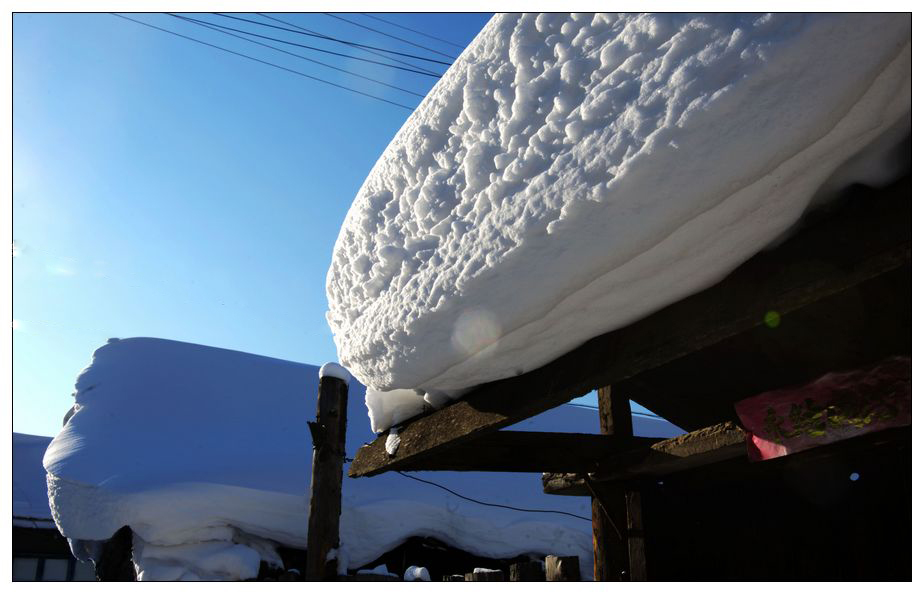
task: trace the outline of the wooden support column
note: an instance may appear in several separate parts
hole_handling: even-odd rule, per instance
[[[625,504],[627,515],[627,546],[629,562],[629,580],[634,581],[647,581],[647,575],[645,551],[645,545],[641,513],[641,496],[638,491],[629,489],[625,493]]]
[[[319,381],[316,421],[309,424],[313,446],[312,471],[308,520],[306,581],[333,580],[337,577],[337,558],[328,560],[330,550],[339,548],[339,528],[345,443],[348,388],[346,382],[338,377],[324,376]]]
[[[622,581],[628,579],[629,561],[625,538],[627,533],[625,506],[626,496],[624,489],[617,485],[598,485],[592,487],[592,524],[594,555],[594,581]],[[614,395],[610,385],[598,389],[598,403],[601,433],[628,439],[632,437],[632,426],[630,405],[627,397]]]

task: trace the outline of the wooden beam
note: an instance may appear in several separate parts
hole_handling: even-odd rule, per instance
[[[667,364],[643,372],[613,386],[645,407],[685,428],[703,427],[736,418],[733,403],[766,391],[803,385],[829,372],[857,369],[894,355],[911,354],[911,268],[910,263],[844,290],[837,294],[781,316],[774,328],[764,324],[718,342],[706,349],[690,353]],[[767,311],[775,310],[774,304],[768,302]]]
[[[884,191],[872,191],[843,205],[838,212],[806,222],[799,232],[778,247],[757,254],[718,284],[628,326],[599,336],[545,366],[523,375],[482,385],[465,398],[431,414],[407,422],[402,432],[402,446],[395,457],[383,456],[386,435],[356,453],[350,476],[374,475],[420,458],[439,455],[451,446],[470,441],[564,403],[599,386],[616,385],[650,370],[665,372],[667,364],[763,326],[769,310],[777,313],[785,325],[799,312],[812,306],[812,316],[823,316],[831,310],[825,302],[899,268],[910,272],[911,244],[910,177]],[[715,376],[696,376],[707,396],[667,414],[654,405],[648,407],[681,426],[690,426],[690,418],[683,415],[711,406],[709,384]],[[886,341],[885,350],[911,348],[909,327],[890,323],[886,333],[872,333],[867,342]],[[865,357],[882,355],[858,341],[859,353],[845,353],[851,367]],[[824,344],[824,349],[838,349],[824,334],[810,334],[813,345]],[[750,395],[786,385],[777,384],[755,389]],[[880,303],[864,303],[865,312],[875,311]],[[773,384],[778,375],[764,374],[763,381]],[[672,401],[671,394],[663,394],[660,405]],[[811,369],[814,378],[830,369]],[[886,310],[879,315],[891,319],[894,313]],[[899,302],[910,291],[899,290]],[[646,401],[631,393],[633,398],[647,406]],[[853,322],[841,319],[841,325]]]
[[[305,581],[334,580],[337,576],[337,561],[328,559],[330,551],[339,547],[339,531],[343,472],[342,468],[345,451],[346,420],[348,387],[342,379],[335,377],[321,377],[319,381],[316,419],[315,423],[309,423],[313,445],[312,471],[310,487]]]
[[[637,438],[590,434],[514,431],[499,431],[483,435],[478,441],[463,443],[447,449],[438,457],[419,457],[391,466],[390,470],[415,471],[443,470],[458,471],[515,472],[593,472],[599,469],[597,462],[621,450],[648,446],[660,440],[652,438]],[[380,451],[378,456],[369,456],[360,463],[373,467],[388,464],[387,453]],[[350,470],[351,476],[363,467],[354,462]],[[399,452],[404,443],[403,437]]]
[[[647,448],[640,448],[616,454],[601,463],[601,470],[591,477],[595,482],[631,480],[644,477],[661,476],[746,455],[745,432],[731,422],[727,422],[659,442]],[[574,473],[543,476],[543,491],[550,494],[577,495],[589,495],[583,477]]]
[[[639,479],[653,479],[679,472],[717,464],[734,463],[746,460],[746,451],[743,441],[737,446],[736,430],[726,431],[719,426],[702,430],[706,441],[712,441],[714,450],[698,451],[699,447],[690,437],[692,433],[665,441],[675,443],[664,446],[668,449],[675,447],[678,454],[687,453],[685,457],[676,458],[673,463],[668,462],[665,452],[651,449],[658,454],[636,452],[640,460],[650,457],[651,465],[640,463],[590,476],[604,485],[613,480],[618,484]],[[781,464],[793,467],[813,463],[819,460],[839,457],[849,452],[892,447],[896,444],[911,441],[911,426],[884,429],[877,432],[862,435],[771,460],[752,463],[756,467]],[[542,476],[543,491],[547,494],[573,496],[590,496],[583,474],[571,473],[547,473]],[[675,441],[687,437],[687,443]]]

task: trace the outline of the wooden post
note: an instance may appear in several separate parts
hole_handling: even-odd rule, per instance
[[[511,582],[545,581],[545,573],[542,567],[542,563],[538,561],[527,561],[517,563],[510,565],[509,572]]]
[[[546,567],[546,581],[580,581],[580,571],[579,560],[578,556],[561,557],[550,555],[545,559]]]
[[[606,485],[594,485],[592,493],[592,525],[594,556],[594,581],[624,581],[629,579],[629,558],[625,540],[627,532],[625,506],[625,491],[618,486]],[[632,435],[632,423],[629,399],[625,396],[619,397],[614,395],[610,386],[598,388],[598,404],[601,434],[624,437],[628,440]]]
[[[646,581],[647,577],[644,536],[643,532],[641,512],[641,496],[639,492],[634,490],[626,490],[625,495],[625,502],[627,514],[627,543],[629,562],[629,576],[631,581]]]
[[[98,560],[94,562],[97,581],[136,581],[134,565],[132,561],[133,535],[131,528],[126,525],[116,531],[110,539],[103,542]]]
[[[337,559],[328,559],[330,551],[339,547],[339,523],[341,511],[342,474],[345,452],[346,417],[348,389],[346,371],[338,366],[330,373],[325,373],[331,363],[322,368],[319,382],[316,421],[309,423],[313,445],[312,471],[308,520],[307,557],[305,581],[334,580],[337,574]]]

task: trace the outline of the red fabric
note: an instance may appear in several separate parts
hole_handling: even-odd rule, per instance
[[[906,357],[893,357],[869,368],[843,373],[830,373],[807,385],[797,388],[772,391],[735,403],[736,411],[749,437],[748,452],[751,460],[766,460],[886,428],[911,425],[911,360]]]

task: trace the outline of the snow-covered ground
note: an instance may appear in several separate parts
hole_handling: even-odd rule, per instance
[[[46,449],[51,441],[50,437],[13,433],[13,525],[32,528],[53,528],[54,524],[48,502],[45,473],[41,463]]]
[[[653,15],[499,14],[492,19],[407,120],[359,190],[338,237],[327,278],[328,316],[341,362],[369,388],[369,406],[377,432],[421,411],[425,401],[438,407],[472,386],[535,369],[597,335],[622,326],[712,284],[791,228],[808,207],[850,182],[882,183],[894,174],[885,156],[910,130],[910,14]]]
[[[278,564],[275,545],[305,548],[311,448],[306,422],[315,416],[318,367],[221,349],[152,338],[114,340],[97,350],[90,365],[76,380],[76,410],[48,448],[43,462],[48,474],[48,497],[56,523],[80,558],[93,554],[95,541],[105,540],[125,524],[134,531],[135,563],[142,579],[243,579],[256,576],[260,560]],[[412,536],[430,536],[479,556],[509,557],[524,553],[580,555],[584,576],[592,576],[590,522],[565,515],[517,512],[478,505],[397,474],[389,473],[372,478],[345,479],[339,557],[341,570],[365,565]],[[588,498],[543,496],[538,474],[428,472],[418,474],[476,500],[528,508],[553,509],[590,517]],[[598,433],[597,412],[565,405],[521,424],[520,429]],[[348,455],[375,436],[369,428],[361,384],[350,382],[347,441]],[[636,417],[636,434],[653,436],[677,434],[666,422]]]

